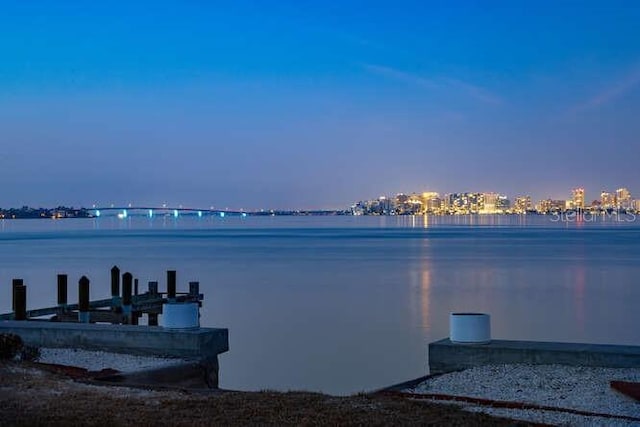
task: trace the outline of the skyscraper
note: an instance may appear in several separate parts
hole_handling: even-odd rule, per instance
[[[585,193],[584,188],[575,188],[572,192],[573,197],[572,198],[573,204],[573,208],[576,209],[584,210],[585,206]]]
[[[603,191],[602,190],[600,200],[601,204],[601,208],[606,209],[610,209],[615,207],[615,196],[611,193]]]
[[[531,197],[529,196],[521,196],[515,198],[514,208],[514,212],[517,213],[525,213],[533,208],[532,206]]]
[[[504,213],[510,209],[511,205],[510,201],[507,197],[506,195],[498,195],[495,205],[495,207],[496,211],[500,213]]]
[[[485,213],[492,214],[497,212],[497,207],[496,207],[499,194],[491,192],[482,194],[482,207],[479,213]]]
[[[616,208],[621,209],[632,209],[632,201],[630,191],[626,188],[620,188],[616,190]]]
[[[441,207],[441,200],[439,196],[439,193],[435,192],[423,192],[421,196],[424,208],[425,213],[435,213],[440,211]]]

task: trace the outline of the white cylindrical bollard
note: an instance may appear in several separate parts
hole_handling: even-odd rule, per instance
[[[482,313],[450,313],[450,341],[454,343],[467,344],[486,344],[491,341],[490,322],[490,315]]]
[[[199,308],[198,303],[164,303],[162,309],[161,326],[167,329],[195,329],[199,328]]]

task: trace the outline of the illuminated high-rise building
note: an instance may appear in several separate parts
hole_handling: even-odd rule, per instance
[[[572,192],[572,196],[573,208],[576,209],[584,210],[585,206],[585,193],[584,188],[575,188]]]
[[[510,201],[507,197],[506,195],[498,195],[497,200],[496,198],[495,208],[497,212],[501,213],[505,213],[509,210],[511,206],[511,202]]]
[[[554,212],[563,212],[566,208],[566,200],[550,200],[550,210]]]
[[[395,197],[394,201],[395,209],[395,213],[398,214],[404,214],[408,213],[409,209],[409,196],[404,194],[405,193],[398,193]]]
[[[616,208],[621,209],[632,209],[632,200],[630,192],[627,188],[620,188],[616,190]]]
[[[567,200],[557,200],[547,199],[545,200],[541,200],[537,206],[536,204],[536,210],[540,213],[551,213],[564,212],[566,209]]]
[[[424,207],[420,194],[412,193],[407,202],[408,204],[408,213],[413,215],[420,214],[424,214]]]
[[[440,212],[441,208],[441,204],[442,200],[440,198],[439,193],[435,192],[425,192],[421,194],[421,199],[423,204],[423,208],[425,213],[436,213]]]
[[[615,195],[609,192],[602,191],[600,197],[601,208],[604,209],[611,209],[615,207]]]
[[[482,205],[480,213],[490,214],[497,213],[497,203],[499,196],[499,194],[491,192],[489,193],[482,193]]]
[[[514,213],[525,213],[528,211],[532,210],[532,204],[531,197],[527,195],[528,196],[520,196],[515,198],[515,200],[513,208]]]
[[[409,200],[409,196],[404,194],[405,193],[398,193],[395,198],[395,203],[397,204],[401,204],[405,203]]]
[[[548,199],[544,200],[540,200],[538,204],[535,207],[537,212],[542,213],[548,213],[548,212],[550,208],[550,201],[551,200]]]
[[[468,214],[477,213],[480,211],[482,203],[482,193],[453,193],[445,195],[445,208],[449,214]]]
[[[378,209],[382,215],[388,215],[392,214],[394,210],[394,206],[393,199],[386,197],[383,196],[379,197],[377,201]]]

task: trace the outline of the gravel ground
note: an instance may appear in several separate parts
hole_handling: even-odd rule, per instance
[[[510,418],[516,420],[528,421],[561,426],[594,426],[621,427],[638,426],[639,422],[599,417],[590,417],[573,414],[534,410],[521,410],[494,408],[490,409],[474,406],[464,407],[466,411],[484,413],[500,417]]]
[[[422,394],[441,394],[472,397],[504,401],[533,403],[539,405],[640,418],[640,403],[611,389],[609,382],[615,380],[640,382],[640,369],[622,369],[579,367],[552,365],[495,365],[474,368],[459,372],[455,372],[436,377],[426,381],[407,392]],[[640,422],[604,418],[590,417],[551,411],[525,410],[494,408],[465,404],[466,409],[495,415],[546,423],[572,425],[640,425]]]
[[[173,365],[183,363],[183,359],[142,356],[137,356],[99,351],[91,351],[78,349],[60,348],[40,348],[40,356],[37,361],[43,363],[58,364],[68,366],[73,366],[87,369],[91,371],[99,371],[103,369],[109,368],[117,370],[121,372],[133,372],[146,369],[159,368]]]
[[[43,371],[27,362],[0,364],[0,426],[117,426],[121,425],[158,426],[276,426],[385,426],[392,425],[413,426],[501,426],[532,425],[525,422],[518,422],[465,411],[450,405],[442,405],[396,397],[361,395],[338,397],[312,393],[242,392],[194,393],[174,391],[156,391],[86,384],[73,381],[61,375]]]

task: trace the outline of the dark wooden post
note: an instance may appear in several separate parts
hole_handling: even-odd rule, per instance
[[[198,301],[199,299],[199,282],[195,281],[193,282],[189,282],[189,294],[190,298],[194,301]]]
[[[26,309],[26,286],[22,285],[18,285],[13,288],[13,294],[14,316],[15,320],[27,320]]]
[[[158,313],[154,313],[150,312],[148,314],[148,326],[158,326],[159,322],[158,321]]]
[[[89,323],[90,319],[89,304],[90,300],[89,287],[90,281],[86,276],[82,276],[79,282],[79,302],[78,321],[82,323]]]
[[[152,281],[148,282],[148,293],[151,295],[157,295],[158,293],[158,282],[156,281]]]
[[[133,277],[131,273],[127,272],[122,275],[122,289],[123,293],[122,298],[122,312],[124,316],[124,324],[131,324],[131,320],[132,308],[131,306],[132,302],[132,289]]]
[[[141,316],[140,312],[136,311],[132,312],[131,320],[131,324],[136,325],[138,325],[139,317]],[[135,296],[139,295],[139,279],[135,277],[134,282],[134,288],[133,293]],[[132,305],[133,307],[133,302]]]
[[[130,306],[132,301],[132,289],[133,277],[131,273],[127,272],[122,275],[123,285],[122,289],[123,291],[122,300],[122,304]]]
[[[65,274],[57,274],[57,298],[58,306],[64,310],[68,303],[67,294],[68,276]]]
[[[12,282],[12,295],[15,295],[15,288],[19,286],[23,286],[24,284],[23,279],[13,279]],[[15,310],[15,303],[12,298],[12,310],[16,311]]]
[[[111,270],[111,282],[112,310],[116,310],[120,304],[119,297],[120,299],[120,270],[117,266],[113,266]]]
[[[170,270],[168,271],[167,272],[167,298],[170,300],[175,300],[176,296],[176,281],[177,283],[176,275],[176,271],[174,270]]]
[[[156,281],[151,281],[149,282],[148,283],[148,294],[151,296],[158,296],[158,282]],[[151,326],[158,326],[158,314],[156,313],[148,312],[148,325]]]

